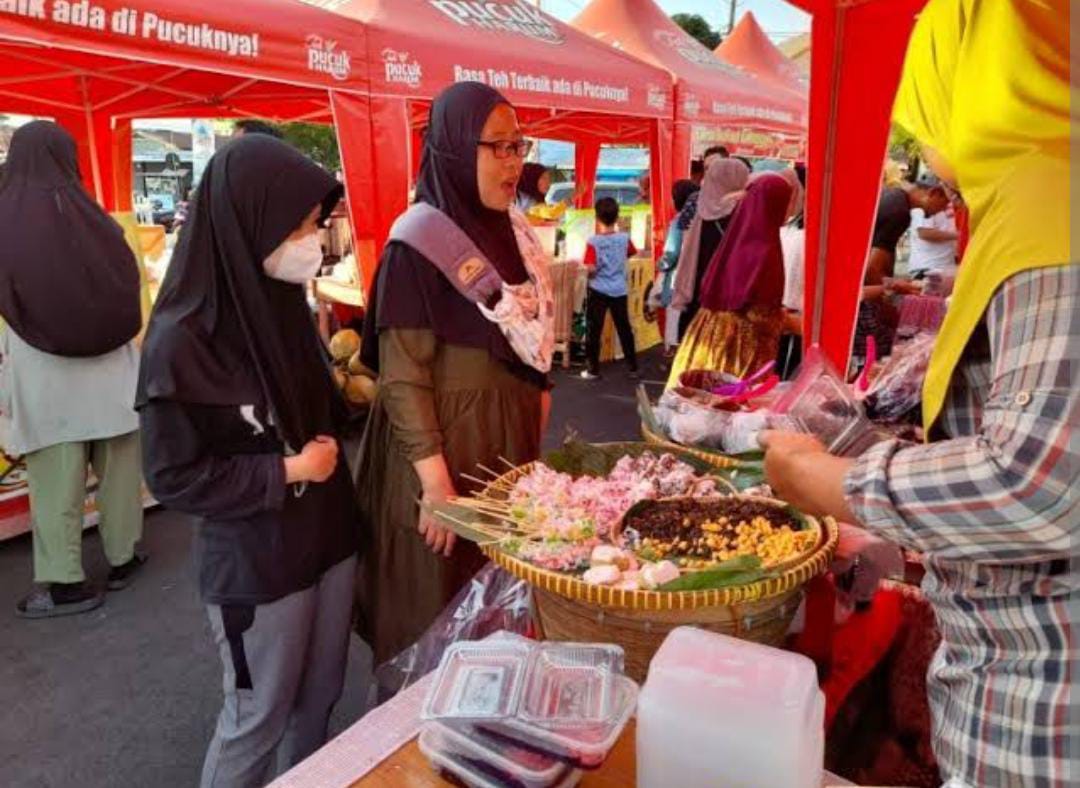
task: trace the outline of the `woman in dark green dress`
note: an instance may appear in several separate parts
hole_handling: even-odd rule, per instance
[[[418,500],[437,502],[475,489],[462,475],[475,474],[478,464],[498,468],[501,457],[516,465],[539,458],[553,340],[553,312],[546,257],[524,218],[513,205],[528,141],[524,141],[513,109],[497,91],[477,83],[459,83],[435,100],[425,140],[416,200],[438,209],[464,232],[497,273],[502,286],[485,305],[469,301],[433,261],[405,242],[391,240],[382,256],[366,319],[363,354],[366,363],[379,371],[380,385],[355,469],[357,487],[371,540],[358,577],[359,626],[379,665],[416,641],[464,584],[483,566],[485,559],[475,546],[458,540],[437,521],[419,512]]]

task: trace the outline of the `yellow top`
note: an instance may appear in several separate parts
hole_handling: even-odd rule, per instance
[[[895,108],[895,120],[944,158],[955,172],[959,187],[970,211],[972,236],[958,275],[951,304],[933,352],[923,390],[923,419],[928,430],[939,416],[958,360],[998,288],[1010,277],[1028,269],[1073,263],[1070,241],[1070,124],[1075,122],[1070,110],[1069,0],[930,0],[914,29]]]

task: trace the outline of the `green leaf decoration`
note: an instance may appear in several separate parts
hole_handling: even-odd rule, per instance
[[[738,556],[708,569],[685,573],[678,578],[662,586],[657,590],[672,592],[705,590],[751,584],[771,575],[763,569],[761,560],[756,556]]]

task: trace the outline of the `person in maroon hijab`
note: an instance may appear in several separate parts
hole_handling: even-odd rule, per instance
[[[794,189],[782,175],[764,172],[752,179],[705,274],[701,288],[701,308],[686,332],[673,366],[672,381],[685,370],[716,370],[744,378],[776,357],[783,325],[784,264],[779,232],[793,207]]]

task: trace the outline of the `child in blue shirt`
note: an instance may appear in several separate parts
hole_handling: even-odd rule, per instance
[[[587,367],[581,374],[581,378],[592,379],[599,377],[599,362],[601,338],[606,315],[610,309],[623,353],[633,378],[639,378],[633,332],[628,313],[627,260],[638,253],[628,233],[618,231],[619,204],[612,198],[606,196],[595,203],[597,234],[588,239],[585,260],[589,273],[588,301],[586,310],[587,330],[586,349]]]

